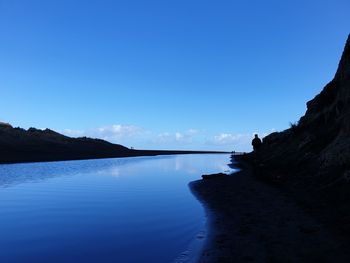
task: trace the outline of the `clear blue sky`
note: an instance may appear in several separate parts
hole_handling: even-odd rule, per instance
[[[306,110],[305,102],[314,97],[334,75],[346,38],[350,30],[350,4],[349,0],[315,1],[300,0],[286,1],[275,0],[267,1],[195,1],[189,0],[107,1],[69,0],[36,1],[0,0],[0,89],[1,93],[0,120],[11,123],[15,126],[44,128],[48,127],[75,136],[85,135],[104,138],[138,148],[221,149],[249,149],[249,140],[253,132],[266,133],[287,128],[290,122],[296,121]]]

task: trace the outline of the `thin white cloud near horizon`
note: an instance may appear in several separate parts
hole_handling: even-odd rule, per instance
[[[133,145],[135,148],[154,149],[176,149],[221,150],[225,150],[229,151],[233,150],[240,151],[251,151],[251,141],[255,132],[247,133],[233,133],[225,132],[214,135],[207,135],[205,131],[198,130],[193,128],[183,131],[155,133],[135,125],[114,124],[86,130],[78,130],[66,129],[60,132],[68,136],[75,137],[83,137],[83,136],[102,139],[127,146]],[[262,138],[270,133],[270,132],[260,133]]]
[[[138,135],[142,134],[144,132],[143,129],[137,126],[131,125],[114,124],[112,125],[99,127],[86,130],[78,130],[66,129],[62,131],[62,133],[68,136],[77,137],[87,136],[89,137],[98,138],[110,141],[113,141],[127,138],[131,138]]]
[[[252,135],[251,133],[247,134],[243,134],[225,133],[221,133],[217,135],[207,141],[208,144],[217,145],[226,145],[231,144],[229,145],[242,144],[247,144],[251,141]]]
[[[187,131],[181,132],[178,131],[174,133],[165,132],[157,134],[157,136],[152,140],[156,143],[166,143],[173,142],[191,144],[193,141],[194,137],[200,133],[198,130],[194,129],[188,129]]]

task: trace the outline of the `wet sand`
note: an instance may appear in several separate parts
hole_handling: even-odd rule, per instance
[[[250,169],[246,169],[230,176],[212,179],[195,181],[190,184],[191,189],[194,194],[203,204],[207,212],[209,229],[207,241],[203,249],[199,262],[350,262],[348,246],[323,224],[298,204],[293,196],[277,187],[261,181],[252,176]]]

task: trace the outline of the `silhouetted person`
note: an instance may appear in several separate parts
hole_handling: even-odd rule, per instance
[[[259,150],[261,146],[262,142],[260,138],[259,139],[258,134],[255,134],[255,137],[252,141],[252,145],[255,152]]]

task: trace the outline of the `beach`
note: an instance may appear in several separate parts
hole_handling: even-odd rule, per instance
[[[346,240],[340,236],[321,220],[307,209],[289,192],[278,186],[269,184],[256,178],[248,165],[243,170],[229,176],[205,180],[200,180],[190,183],[190,187],[195,196],[202,202],[205,208],[209,227],[207,241],[203,249],[199,262],[350,262],[350,256]]]

